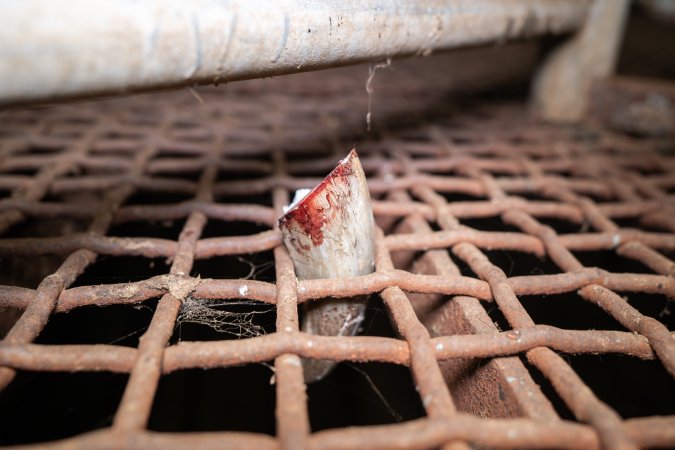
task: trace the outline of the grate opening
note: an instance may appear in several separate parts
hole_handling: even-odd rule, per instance
[[[372,295],[368,302],[366,313],[362,326],[362,330],[358,333],[370,336],[390,337],[400,339],[400,338],[393,329],[387,313],[386,307],[378,297]]]
[[[460,223],[473,229],[484,231],[499,232],[513,232],[517,233],[521,231],[518,228],[505,223],[499,217],[490,217],[488,218],[464,218],[460,219]]]
[[[480,302],[480,303],[492,323],[498,331],[508,330],[512,328],[504,315],[495,302],[484,302]],[[481,364],[485,364],[489,362],[489,360],[478,360],[474,369],[477,370],[480,368]],[[450,298],[446,301],[452,301]]]
[[[224,369],[198,370],[185,370],[170,374],[161,379],[153,406],[148,428],[151,430],[173,432],[217,431],[243,431],[275,435],[274,409],[275,405],[275,386],[269,382],[273,374],[268,366],[259,364],[250,364],[245,366]],[[256,385],[256,390],[241,389],[241,385]]]
[[[66,236],[86,229],[86,222],[73,220],[66,218],[35,218],[16,224],[8,229],[2,236],[8,239],[19,238],[46,237],[51,237]],[[10,257],[14,253],[8,253]]]
[[[133,220],[135,221],[113,225],[107,233],[111,236],[128,237],[138,237],[159,238],[177,240],[179,235],[185,224],[185,220],[165,220],[158,222],[150,222],[143,220]]]
[[[404,367],[391,364],[375,363],[347,363],[339,366],[323,380],[308,387],[308,407],[310,423],[313,431],[356,426],[378,425],[410,421],[424,416],[424,410],[409,371]]]
[[[238,192],[234,194],[228,191],[228,187],[220,190],[216,190],[215,197],[215,201],[218,203],[245,204],[250,204],[271,207],[273,206],[272,200],[272,196],[268,194],[258,194],[253,192],[249,194],[242,192]]]
[[[122,256],[120,257],[106,256],[104,255],[97,258],[96,262],[88,266],[72,285],[73,287],[130,283],[169,273],[169,266],[165,258],[153,258]]]
[[[642,221],[641,218],[625,218],[623,219],[614,219],[614,221],[619,227],[624,228],[630,228],[637,229],[645,231],[660,232],[666,232],[671,231],[665,226],[661,226],[658,224],[647,224]]]
[[[574,255],[585,267],[598,267],[613,273],[636,273],[653,274],[654,271],[637,260],[619,256],[613,251],[606,251],[580,252],[575,252]]]
[[[276,276],[274,270],[274,262],[273,253],[268,251],[259,253],[238,255],[234,256],[221,256],[210,258],[206,260],[199,260],[195,261],[191,274],[196,277],[222,279],[258,280],[272,283],[276,281]]]
[[[521,355],[519,359],[527,370],[532,379],[536,384],[554,409],[557,416],[563,420],[575,420],[574,414],[567,405],[553,386],[550,380],[538,370],[530,365],[526,357]]]
[[[654,361],[645,361],[621,355],[606,354],[599,357],[588,355],[567,356],[567,360],[577,373],[601,400],[605,402],[618,412],[624,418],[644,417],[651,415],[672,415],[675,409],[672,401],[675,397],[675,386],[671,378],[660,368],[658,363]],[[649,380],[648,384],[642,381]]]
[[[670,330],[675,329],[675,305],[672,300],[663,295],[647,294],[642,293],[636,294],[629,293],[622,296],[632,306],[645,316],[654,318],[665,325]]]
[[[128,378],[126,374],[103,373],[89,374],[75,373],[21,372],[9,387],[0,393],[0,444],[7,445],[38,443],[52,441],[69,437],[110,426],[115,412],[123,393]]]
[[[550,325],[565,329],[579,330],[584,329],[625,331],[625,329],[620,323],[609,316],[597,307],[581,298],[575,293],[541,296],[522,296],[518,298],[528,313],[536,323]]]
[[[129,198],[125,204],[130,205],[164,204],[168,205],[191,200],[194,196],[190,193],[174,193],[163,191],[152,192],[148,191],[141,191]],[[181,187],[187,190],[187,185]]]
[[[24,148],[14,152],[15,155],[36,156],[42,155],[49,156],[53,156],[59,154],[64,150],[65,146],[61,144],[50,144],[46,142],[38,145],[34,144],[29,144]]]
[[[253,235],[270,230],[270,227],[249,222],[235,221],[209,220],[202,232],[201,237],[202,239],[226,236],[238,236]]]
[[[467,193],[455,192],[450,193],[442,192],[441,195],[449,202],[473,201],[486,200],[486,198],[481,196],[477,196],[471,195]]]
[[[589,224],[585,222],[581,223],[574,223],[563,219],[541,218],[536,218],[542,225],[546,225],[552,228],[559,234],[576,234],[588,231]]]
[[[217,180],[220,181],[248,180],[263,180],[267,174],[265,170],[261,168],[260,170],[245,169],[237,168],[238,169],[233,168],[225,170],[223,168],[219,171]]]
[[[137,305],[113,305],[102,307],[92,306],[77,308],[65,314],[58,314],[50,321],[35,342],[39,344],[50,345],[97,344],[119,345],[134,348],[138,346],[139,338],[147,329],[156,308],[156,300],[151,300]]]
[[[560,269],[548,258],[541,258],[528,253],[514,251],[494,250],[483,250],[483,252],[493,264],[500,268],[508,277],[539,275],[560,273]]]

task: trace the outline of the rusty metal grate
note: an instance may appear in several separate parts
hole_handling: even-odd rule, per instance
[[[204,90],[202,105],[185,92],[3,113],[1,121],[0,188],[0,257],[30,261],[40,255],[61,255],[60,264],[34,288],[0,285],[0,306],[26,310],[0,346],[0,385],[8,391],[17,372],[108,372],[130,374],[111,426],[48,444],[48,448],[350,448],[463,448],[470,444],[501,448],[602,448],[668,447],[675,445],[675,410],[625,419],[576,372],[567,355],[582,354],[598,359],[614,354],[655,366],[667,379],[666,400],[673,392],[675,348],[667,305],[675,296],[675,160],[660,141],[618,136],[599,129],[559,128],[533,123],[518,104],[494,100],[459,108],[438,99],[434,90],[380,86],[380,92],[400,92],[375,104],[392,115],[375,115],[376,134],[364,139],[364,98],[340,92],[350,79],[341,75],[330,82],[335,92],[315,94],[325,80],[271,83],[255,82],[224,90]],[[376,273],[354,279],[297,281],[274,224],[293,189],[314,186],[356,140],[367,173],[378,226]],[[160,378],[178,370],[225,368],[274,360],[276,399],[276,434],[221,432],[179,433],[149,431],[147,426]],[[386,362],[409,367],[426,416],[396,424],[311,431],[299,357]],[[53,316],[91,306],[138,305],[158,299],[148,328],[136,347],[98,344],[49,345],[34,343]],[[276,332],[246,339],[172,343],[181,304],[189,296],[203,299],[264,302],[276,307]],[[369,336],[327,338],[299,333],[297,303],[328,296],[349,296],[378,293],[400,338]],[[259,253],[273,251],[275,282],[228,277],[195,277],[194,263],[216,257]],[[616,324],[615,329],[566,329],[537,321],[533,310],[558,295],[574,298]],[[108,257],[168,258],[169,271],[128,282],[99,284],[84,276],[96,261]],[[109,235],[110,227],[184,219],[176,239]],[[474,389],[451,382],[460,362],[499,366],[498,378]],[[214,221],[262,226],[260,233],[208,237],[202,232]],[[16,232],[25,223],[57,220],[79,223],[80,227]],[[541,261],[517,276],[496,261],[505,256]],[[662,306],[661,315],[642,311],[641,295]],[[410,115],[412,97],[428,107],[422,116]],[[464,333],[451,323],[467,315]],[[514,404],[498,412],[499,399]],[[256,386],[228,386],[223,389],[252,389]],[[559,408],[567,408],[570,417],[560,417]],[[631,270],[606,270],[602,264]]]

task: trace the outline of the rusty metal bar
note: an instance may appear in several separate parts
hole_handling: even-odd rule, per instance
[[[74,249],[56,271],[43,280],[38,287],[35,295],[19,319],[8,332],[3,341],[10,343],[30,342],[38,336],[47,323],[49,317],[57,303],[60,292],[74,281],[96,258],[95,253],[85,249]],[[71,157],[88,152],[90,142],[99,131],[96,126],[80,144],[68,152],[65,160],[38,173],[36,181],[25,191],[18,190],[14,192],[15,197],[34,199],[42,197],[57,176],[71,170],[74,163]],[[88,227],[89,232],[92,236],[104,234],[111,224],[113,212],[133,193],[132,185],[122,184],[103,198],[96,214]],[[136,155],[129,173],[133,175],[142,172],[144,165],[155,151],[154,147],[147,147]],[[0,233],[11,225],[23,219],[23,215],[19,211],[11,210],[0,215]],[[0,389],[5,387],[14,379],[15,371],[2,367],[0,371]]]
[[[204,91],[205,109],[190,109],[178,95],[5,113],[0,121],[0,190],[0,217],[12,217],[11,227],[48,219],[94,221],[98,234],[17,238],[3,230],[0,247],[3,258],[79,253],[148,259],[158,256],[174,260],[170,272],[125,283],[70,285],[89,261],[63,265],[71,279],[48,277],[38,289],[0,285],[0,306],[26,310],[46,309],[14,331],[28,338],[0,342],[0,363],[4,371],[113,372],[131,375],[113,427],[27,447],[68,448],[298,448],[331,449],[488,446],[502,448],[668,448],[675,445],[673,415],[622,420],[611,400],[603,402],[559,354],[613,354],[661,363],[655,367],[673,377],[673,334],[656,315],[649,317],[620,297],[631,293],[667,300],[675,297],[673,278],[673,177],[675,165],[671,156],[654,151],[656,141],[620,136],[605,130],[580,131],[530,123],[517,106],[489,104],[459,115],[440,113],[433,124],[394,127],[359,145],[372,192],[376,219],[385,233],[378,237],[378,268],[372,275],[344,279],[297,281],[274,224],[292,189],[312,183],[340,157],[329,156],[342,147],[329,123],[338,119],[361,130],[363,117],[344,92],[332,98],[264,93],[251,103],[252,90],[231,93],[228,102],[217,91]],[[185,369],[229,368],[275,360],[277,436],[234,432],[158,433],[145,429],[161,377]],[[410,367],[428,416],[402,423],[311,431],[299,358],[358,362],[377,361]],[[31,343],[52,315],[92,305],[134,305],[160,298],[151,326],[137,349],[112,345],[54,345]],[[277,329],[268,335],[232,340],[189,342],[167,346],[181,300],[187,295],[206,301],[260,301],[277,307]],[[370,336],[340,337],[316,336],[298,332],[297,305],[317,298],[380,294],[395,328],[404,339]],[[479,415],[468,407],[461,389],[445,386],[443,367],[463,361],[479,366],[508,366],[526,381],[535,378],[534,367],[554,386],[550,393],[531,382],[526,393],[496,377],[481,401],[496,403],[498,386],[512,409]],[[568,329],[536,323],[521,296],[544,305],[551,294],[578,295],[626,330]],[[277,282],[249,279],[201,279],[189,273],[193,260],[273,250]],[[109,225],[149,224],[154,221],[187,219],[179,238],[104,236]],[[440,315],[475,314],[466,327],[452,332],[424,318],[425,298],[433,298]],[[511,273],[492,259],[501,253],[541,258],[543,268]],[[201,238],[201,229],[211,221],[257,227],[255,233]],[[577,420],[561,420],[547,399],[561,398]],[[105,203],[68,197],[73,193],[93,194],[112,187]],[[610,255],[597,267],[583,265],[585,251]],[[503,313],[512,329],[498,330],[487,311]],[[320,103],[330,106],[332,112],[317,113]],[[611,265],[625,262],[629,270],[617,270]],[[327,144],[330,150],[314,158]]]
[[[544,373],[578,419],[592,424],[598,430],[602,443],[609,448],[636,448],[636,444],[630,440],[620,428],[620,418],[617,413],[598,399],[564,360],[548,348],[540,347],[529,350],[526,354],[528,360]],[[453,252],[470,266],[475,273],[490,284],[494,298],[505,317],[512,326],[521,327],[535,324],[506,282],[506,276],[500,268],[494,265],[472,244],[463,242],[453,246]],[[505,197],[505,194],[494,181],[493,176],[476,168],[466,168],[468,173],[482,180],[486,189],[495,201]],[[551,228],[544,234],[535,234],[545,243],[555,241],[557,236]],[[511,209],[502,213],[502,218],[508,214],[512,216],[526,217],[531,221],[536,221],[517,209]],[[554,259],[555,263],[562,264],[574,258],[568,251],[563,258]],[[454,219],[450,218],[445,222],[438,222],[443,227],[455,228]],[[515,331],[511,338],[516,340],[520,337]],[[581,268],[567,266],[568,270]],[[441,141],[447,148],[447,142]]]
[[[282,333],[257,337],[234,343],[220,344],[191,342],[167,349],[162,362],[162,373],[191,368],[228,367],[241,364],[241,361],[262,362],[270,360],[287,353],[309,358],[318,358],[329,353],[335,360],[368,361],[379,361],[405,365],[410,365],[409,347],[405,342],[388,338],[366,337],[340,337],[336,339],[302,334],[286,334]],[[469,357],[484,358],[512,355],[538,347],[548,347],[564,353],[576,354],[593,353],[620,353],[644,359],[654,359],[655,355],[646,338],[629,332],[603,331],[566,330],[544,325],[536,326],[497,333],[490,341],[479,335],[440,336],[430,339],[435,351],[435,358],[439,361]],[[63,370],[130,372],[136,356],[134,349],[107,345],[88,346],[84,345],[61,346],[57,348],[34,344],[15,344],[5,343],[0,346],[0,364],[17,369],[28,370],[59,371]]]
[[[289,352],[277,356],[274,360],[276,386],[277,404],[275,415],[277,422],[277,432],[280,439],[280,447],[284,449],[304,448],[310,431],[309,417],[305,400],[306,396],[301,359],[298,354]],[[285,247],[278,245],[274,251],[276,266],[278,286],[276,301],[277,305],[277,313],[276,324],[277,332],[293,336],[299,333],[299,322],[297,304],[298,293],[297,284],[293,263]],[[288,193],[285,189],[278,187],[273,192],[273,201],[275,210],[279,217],[283,214],[283,208],[290,203]],[[276,151],[274,155],[277,174],[283,174],[287,168],[284,156],[280,151]]]
[[[186,280],[183,284],[163,295],[158,304],[148,329],[140,339],[135,362],[130,374],[129,380],[113,422],[113,430],[129,431],[145,428],[151,412],[152,404],[161,373],[161,365],[165,348],[174,330],[175,322],[183,300],[194,288],[197,283],[193,280]],[[180,234],[169,275],[188,276],[193,264],[196,244],[207,221],[207,217],[199,211],[194,211],[189,216]],[[213,185],[218,174],[216,166],[209,166],[202,172],[196,197],[198,201],[209,202],[213,200]],[[222,137],[214,142],[213,152],[215,153],[222,141]]]

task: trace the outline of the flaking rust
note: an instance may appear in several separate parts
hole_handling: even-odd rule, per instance
[[[299,280],[350,277],[368,274],[374,270],[374,222],[370,198],[364,173],[356,151],[352,150],[324,180],[299,201],[295,202],[278,222],[284,242],[294,263],[296,275]],[[335,336],[348,336],[357,333],[365,314],[367,296],[343,299],[327,298],[309,302],[303,305],[302,330],[308,333]],[[330,360],[303,360],[303,366],[306,382],[318,381],[327,375],[336,364]]]

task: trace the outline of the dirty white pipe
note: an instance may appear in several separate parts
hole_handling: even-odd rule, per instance
[[[101,94],[115,94],[159,88],[214,83],[303,71],[399,55],[427,54],[432,51],[470,45],[501,42],[519,37],[572,31],[582,26],[589,0],[373,0],[369,1],[327,0],[318,2],[310,0],[63,0],[0,0],[0,104],[16,103]]]

